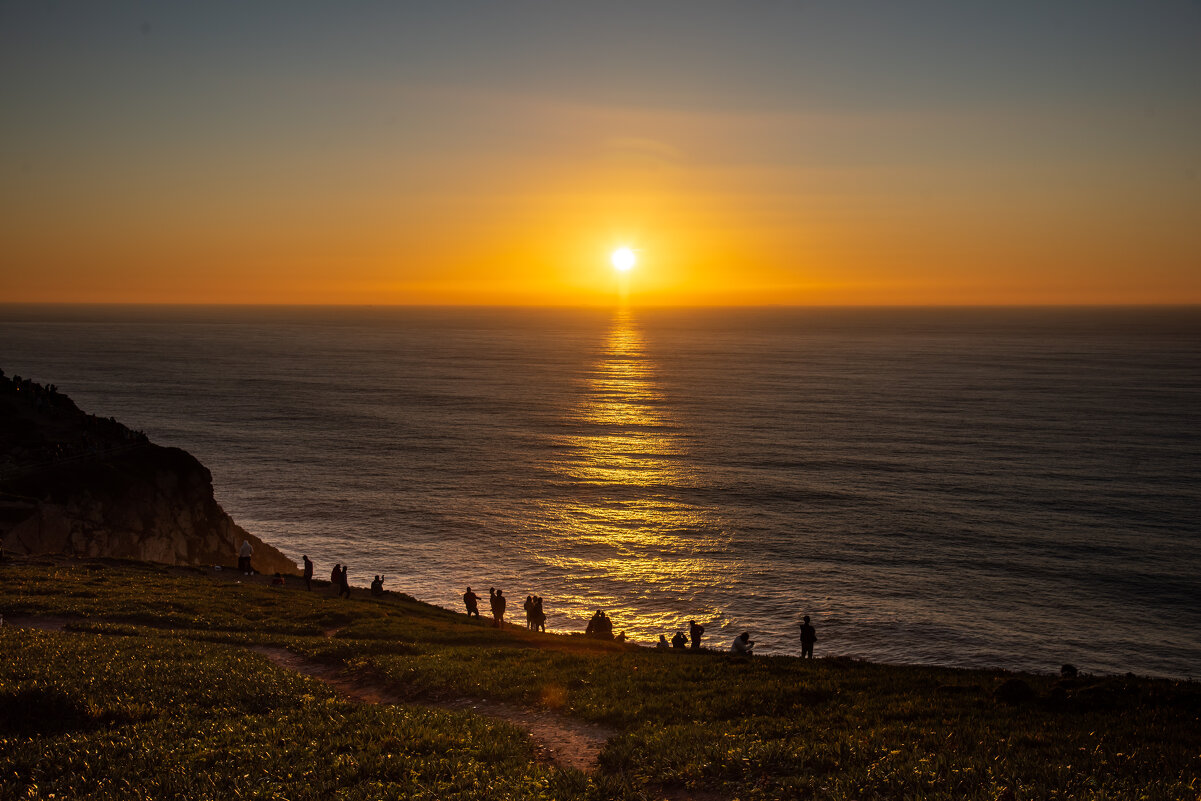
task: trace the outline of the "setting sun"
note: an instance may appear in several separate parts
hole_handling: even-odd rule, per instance
[[[614,267],[618,270],[624,272],[628,271],[635,266],[637,259],[635,252],[627,247],[623,247],[614,251],[611,255],[611,261]]]

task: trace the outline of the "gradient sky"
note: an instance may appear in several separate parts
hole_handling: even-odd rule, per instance
[[[622,244],[641,252],[628,287],[635,302],[650,304],[826,304],[1201,303],[1201,4],[1194,2],[483,3],[0,2],[0,300],[43,302],[409,303],[606,304],[619,288],[607,254]]]

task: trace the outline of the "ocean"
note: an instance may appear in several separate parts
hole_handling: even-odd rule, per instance
[[[515,620],[527,594],[543,595],[551,631],[579,631],[598,608],[634,641],[649,644],[699,621],[708,646],[726,649],[737,632],[750,631],[760,654],[799,654],[798,622],[807,613],[818,629],[817,653],[896,663],[1054,671],[1067,661],[1088,672],[1196,677],[1201,660],[1201,316],[1200,309],[577,309],[0,306],[0,369],[58,386],[88,412],[115,417],[160,444],[185,448],[212,470],[217,499],[239,524],[296,558],[307,552],[322,577],[339,561],[360,587],[382,573],[387,587],[457,610],[464,588],[503,587]]]

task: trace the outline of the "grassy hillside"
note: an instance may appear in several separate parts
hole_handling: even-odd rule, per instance
[[[568,637],[495,630],[401,596],[339,600],[329,591],[238,583],[203,572],[123,562],[27,558],[0,564],[0,614],[57,616],[65,631],[0,628],[0,798],[255,798],[606,799],[610,798],[869,799],[1201,799],[1201,695],[1196,684],[1129,678],[1056,678],[946,669],[891,667],[839,659],[737,658],[721,653],[660,652]],[[608,724],[617,730],[590,776],[537,761],[528,734],[508,723],[422,705],[434,698],[502,699]],[[371,706],[344,701],[321,681],[283,670],[245,645],[283,646],[297,654],[346,666],[414,703],[403,706]]]

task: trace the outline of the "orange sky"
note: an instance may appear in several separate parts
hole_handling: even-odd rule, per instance
[[[1165,39],[1159,21],[1116,19],[1081,28],[1078,41],[1011,39],[989,19],[955,19],[993,62],[901,25],[876,28],[834,15],[816,53],[792,54],[809,29],[791,17],[702,21],[678,36],[669,18],[645,21],[660,37],[630,50],[637,70],[603,52],[580,54],[601,24],[623,25],[625,19],[555,20],[562,41],[555,51],[517,26],[486,36],[459,19],[424,19],[429,37],[457,42],[396,64],[384,58],[395,43],[364,28],[354,46],[333,41],[316,61],[272,28],[231,46],[220,23],[172,19],[100,23],[68,8],[65,21],[15,18],[8,27],[2,90],[10,121],[0,133],[0,300],[11,302],[446,304],[611,305],[620,287],[607,255],[622,244],[638,249],[641,261],[629,278],[630,300],[646,305],[805,304],[1068,304],[1201,303],[1201,87],[1178,72],[1200,58]],[[323,43],[324,21],[292,22]],[[711,25],[713,42],[730,41],[728,49],[694,47]],[[1183,8],[1178,25],[1201,27],[1200,15]],[[1029,9],[1009,23],[1048,24]],[[725,22],[754,29],[722,38]],[[378,28],[401,35],[398,20],[379,20]],[[1135,76],[1123,59],[1143,58]],[[1111,39],[1137,38],[1114,52]]]

